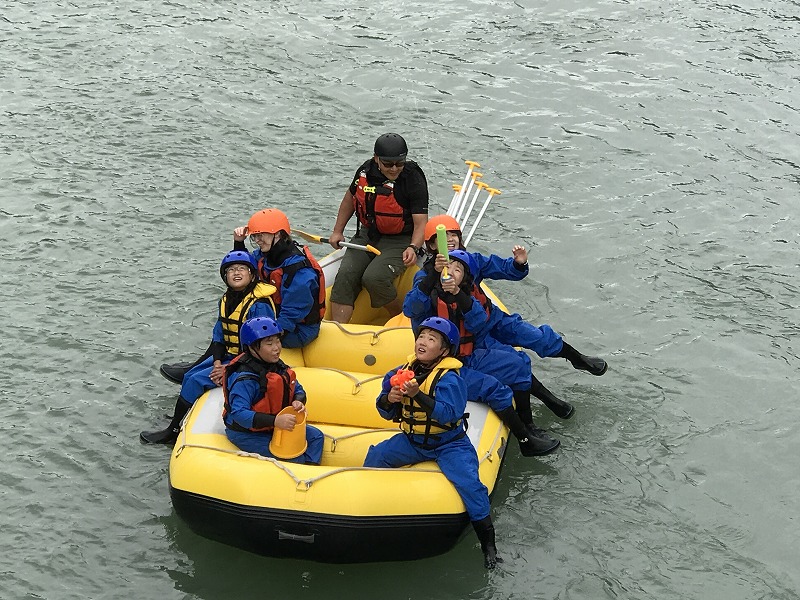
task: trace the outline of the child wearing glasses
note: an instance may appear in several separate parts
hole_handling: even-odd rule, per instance
[[[221,385],[225,364],[241,352],[239,332],[245,320],[257,317],[275,317],[275,307],[272,300],[276,287],[258,281],[257,264],[252,255],[243,251],[231,251],[222,260],[219,273],[228,288],[219,303],[219,315],[212,331],[212,339],[207,355],[185,373],[171,422],[165,429],[139,433],[142,443],[173,444],[177,438],[181,421],[193,404],[205,391]]]
[[[325,281],[322,269],[307,247],[300,247],[290,236],[290,224],[286,215],[278,209],[268,208],[259,211],[252,215],[246,226],[234,228],[234,251],[248,252],[245,242],[248,236],[255,247],[252,255],[258,277],[265,282],[271,284],[276,288],[272,298],[277,316],[277,321],[283,332],[282,345],[287,348],[304,347],[319,336],[320,323],[325,313]],[[188,369],[203,362],[210,354],[210,348],[194,363],[161,364],[160,373],[171,382],[181,383]]]
[[[386,133],[376,139],[373,156],[359,167],[341,202],[329,241],[334,250],[340,248],[339,243],[344,240],[344,230],[353,215],[357,215],[357,231],[351,242],[375,247],[381,252],[380,256],[364,252],[347,251],[343,258],[331,291],[331,319],[346,324],[352,316],[356,299],[363,287],[369,294],[372,308],[385,308],[390,318],[402,312],[402,298],[398,298],[393,282],[407,267],[415,263],[424,241],[423,235],[428,216],[428,190],[424,171],[414,162],[406,159],[408,150],[405,140],[398,134]]]
[[[252,215],[246,227],[239,227],[234,230],[234,250],[245,250],[244,241],[248,234],[252,243],[257,246],[253,253],[261,280],[274,285],[276,289],[273,299],[276,308],[277,322],[283,332],[282,346],[288,348],[304,347],[319,336],[320,324],[325,314],[325,281],[322,269],[307,247],[298,245],[290,236],[291,228],[287,216],[279,209],[269,208],[258,211]]]

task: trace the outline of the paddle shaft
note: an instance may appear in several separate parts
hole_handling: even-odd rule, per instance
[[[370,245],[361,245],[342,241],[338,243],[342,247],[370,252],[376,255],[380,255],[381,253],[378,249]],[[292,229],[292,233],[296,234],[305,239],[317,243],[330,243],[329,238],[326,238],[305,232],[300,230]]]

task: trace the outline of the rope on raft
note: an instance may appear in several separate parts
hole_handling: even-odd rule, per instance
[[[374,346],[378,343],[380,335],[386,332],[397,330],[410,330],[411,326],[398,326],[386,327],[378,330],[354,331],[349,330],[340,323],[335,321],[329,321],[336,325],[341,332],[348,335],[356,336],[369,335],[373,337],[370,344]]]
[[[290,466],[294,464],[259,454],[199,444],[185,443],[186,434],[182,431],[184,441],[176,452],[176,457],[180,455],[185,448],[203,449],[270,462],[285,473],[294,481],[297,488],[303,486],[305,490],[309,489],[313,483],[340,473],[352,471],[373,471],[377,470],[398,472],[398,468],[383,468],[356,466],[334,468],[309,479],[302,479],[295,475]],[[326,438],[331,439],[333,451],[338,441],[370,433],[378,433],[397,430],[393,429],[374,429],[342,436],[337,438],[324,434]],[[499,441],[502,446],[502,436],[498,430],[490,449],[479,457],[479,466],[486,461],[493,462],[493,455]],[[442,472],[437,468],[418,468],[411,466],[400,468],[404,472],[414,472],[433,473]]]

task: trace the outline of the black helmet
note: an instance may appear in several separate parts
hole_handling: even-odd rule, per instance
[[[374,148],[374,154],[380,158],[388,160],[405,160],[408,150],[405,140],[399,134],[393,133],[386,133],[377,138]]]

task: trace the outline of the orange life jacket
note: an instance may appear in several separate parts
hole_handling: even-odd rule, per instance
[[[379,233],[387,235],[401,234],[410,220],[406,211],[397,201],[394,195],[394,182],[387,181],[380,186],[369,186],[366,171],[361,171],[357,182],[356,192],[354,196],[354,208],[358,216],[359,221],[365,226],[374,229]]]
[[[222,417],[224,422],[231,409],[229,398],[228,378],[235,372],[241,373],[236,380],[256,380],[259,385],[258,399],[252,403],[252,411],[276,415],[284,408],[292,404],[296,387],[296,376],[293,370],[281,362],[277,363],[284,367],[277,371],[268,370],[265,365],[245,352],[235,357],[225,367],[222,386],[224,397],[224,401]],[[257,428],[247,428],[233,422],[229,425],[226,421],[226,426],[236,431],[268,432],[273,430],[273,427]]]
[[[300,269],[310,267],[316,271],[319,288],[314,303],[306,316],[300,323],[307,324],[315,324],[321,322],[325,315],[326,309],[326,284],[323,270],[307,246],[300,247],[296,244],[297,250],[301,250],[305,257],[303,261],[298,261],[285,267],[278,268],[270,272],[268,280],[276,289],[271,298],[274,303],[276,311],[276,316],[280,316],[280,308],[282,301],[282,285],[290,286],[295,275]],[[264,256],[258,260],[258,275],[263,277]]]
[[[437,316],[448,319],[459,327],[460,343],[457,356],[464,357],[471,355],[474,349],[474,334],[465,328],[464,317],[462,312],[457,306],[455,302],[448,303],[441,299],[438,292],[435,288],[432,294],[432,300],[434,300],[437,311]],[[490,315],[492,307],[491,301],[477,284],[473,284],[471,295],[482,306],[488,317]]]

